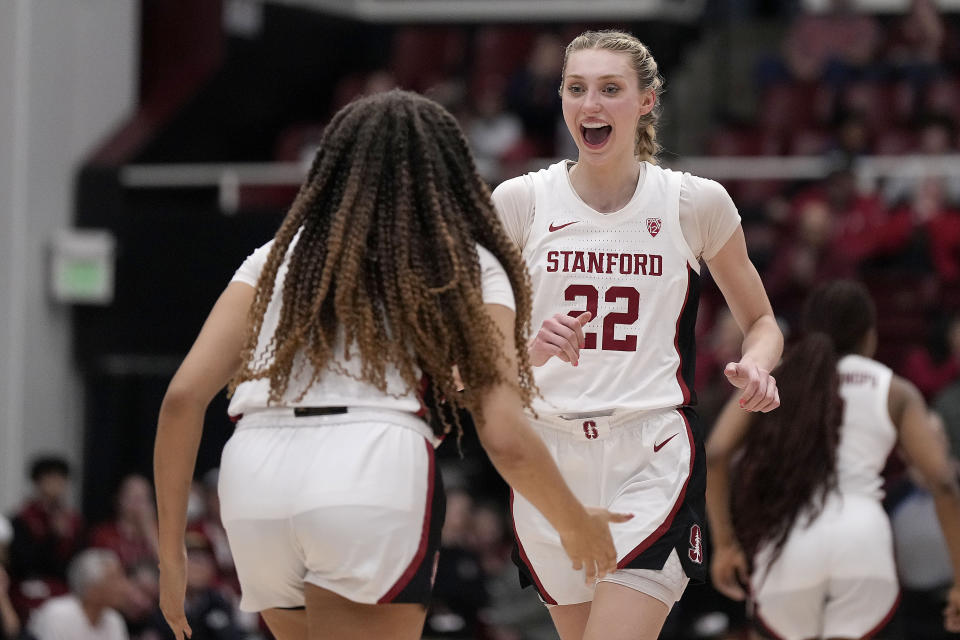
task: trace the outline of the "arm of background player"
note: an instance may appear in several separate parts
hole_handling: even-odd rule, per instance
[[[183,612],[186,577],[185,573],[186,555],[184,543],[187,503],[206,410],[211,400],[228,382],[239,367],[249,310],[255,294],[255,288],[240,282],[232,282],[225,289],[211,311],[192,347],[171,381],[163,400],[159,416],[154,455],[154,477],[157,495],[161,578],[161,607],[177,638],[188,628]]]
[[[601,575],[616,570],[617,558],[608,523],[626,521],[630,517],[611,514],[603,509],[585,509],[567,485],[543,441],[532,429],[524,413],[522,400],[516,386],[518,375],[514,337],[515,314],[511,308],[496,304],[486,304],[484,310],[503,338],[499,363],[502,382],[489,390],[482,399],[482,418],[476,421],[478,436],[491,461],[508,484],[530,502],[560,534],[562,544],[577,570],[584,566],[589,584],[598,569]]]
[[[742,601],[746,595],[743,586],[749,582],[747,561],[736,537],[732,522],[731,511],[730,473],[733,456],[740,448],[748,433],[752,415],[738,409],[738,402],[735,395],[728,401],[717,420],[706,444],[707,479],[706,500],[707,513],[714,550],[711,561],[711,575],[715,588],[728,597]]]
[[[955,583],[949,594],[945,619],[947,630],[960,632],[960,588],[957,584],[960,579],[960,487],[953,461],[949,455],[949,445],[933,423],[921,394],[913,384],[898,376],[894,376],[889,395],[889,409],[891,418],[898,428],[900,444],[910,463],[922,476],[933,498],[937,514],[948,548],[953,570]]]
[[[773,312],[759,275],[749,259],[742,228],[738,227],[734,233],[715,256],[706,262],[744,336],[740,363],[729,363],[724,371],[732,384],[743,390],[740,399],[742,409],[754,411],[769,411],[779,406],[779,397],[775,382],[769,373],[778,363],[783,349],[783,337],[774,317]]]

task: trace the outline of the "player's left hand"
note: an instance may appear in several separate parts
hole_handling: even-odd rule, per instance
[[[949,591],[947,597],[947,604],[944,610],[944,626],[946,630],[952,633],[960,632],[960,586],[955,585]]]
[[[160,566],[159,595],[159,605],[164,618],[171,629],[176,640],[181,640],[192,637],[192,630],[185,616],[184,604],[186,592],[186,553],[184,549],[183,556],[170,559],[161,559]]]
[[[763,412],[768,412],[780,406],[780,398],[775,379],[771,376],[770,372],[760,367],[749,358],[743,358],[740,362],[727,364],[724,371],[729,382],[734,386],[744,390],[739,400],[739,406],[746,411]]]

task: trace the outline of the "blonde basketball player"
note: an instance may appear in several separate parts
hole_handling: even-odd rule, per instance
[[[511,240],[520,248],[533,282],[533,325],[540,328],[527,348],[542,397],[533,403],[539,417],[533,423],[579,499],[637,515],[614,531],[619,569],[595,584],[584,584],[564,561],[559,536],[524,497],[516,495],[513,504],[521,577],[537,588],[564,640],[643,640],[656,638],[668,613],[690,580],[704,575],[703,525],[704,457],[701,432],[693,409],[694,332],[702,258],[707,264],[745,335],[741,360],[725,367],[730,382],[743,390],[740,404],[747,411],[769,411],[779,405],[776,385],[769,373],[780,357],[783,341],[759,277],[749,260],[736,208],[722,187],[715,182],[663,169],[655,165],[658,100],[662,82],[650,51],[633,36],[617,32],[585,32],[566,48],[561,87],[564,120],[580,152],[577,162],[567,161],[505,182],[494,191],[494,200]]]
[[[161,609],[178,640],[191,633],[183,608],[186,581],[184,534],[188,494],[205,410],[216,393],[232,379],[231,413],[239,422],[223,453],[219,479],[221,512],[241,584],[241,609],[260,612],[279,639],[419,639],[431,590],[445,502],[432,451],[440,436],[451,430],[459,407],[473,410],[481,442],[506,480],[560,530],[563,547],[582,579],[590,580],[615,568],[615,554],[607,522],[629,519],[600,509],[587,511],[576,499],[522,413],[534,392],[523,342],[530,310],[529,287],[520,257],[505,236],[455,120],[437,104],[410,93],[394,91],[349,104],[329,123],[310,173],[274,240],[251,254],[217,302],[188,355],[171,382],[160,412],[155,454],[160,533]],[[436,411],[441,426],[436,433],[420,415],[429,398],[442,398],[450,412]],[[457,366],[467,388],[459,393],[453,365]],[[428,393],[420,394],[424,374]]]
[[[758,636],[789,640],[870,638],[882,629],[895,611],[899,593],[889,521],[881,505],[882,468],[897,443],[931,488],[956,575],[960,575],[960,492],[953,466],[915,386],[871,358],[876,346],[875,310],[867,290],[857,282],[839,281],[818,288],[810,295],[801,318],[804,336],[777,370],[785,410],[764,416],[749,416],[728,405],[708,440],[708,508],[715,550],[711,568],[715,586],[729,597],[743,600],[748,586]],[[944,622],[949,631],[960,631],[960,587],[950,589]],[[742,451],[731,481],[731,460]]]

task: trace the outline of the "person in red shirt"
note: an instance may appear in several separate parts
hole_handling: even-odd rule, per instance
[[[114,520],[100,524],[91,531],[90,546],[111,549],[117,554],[125,570],[129,570],[142,562],[157,563],[157,515],[152,496],[152,488],[148,480],[139,474],[131,474],[122,479],[116,500],[116,515]]]
[[[30,477],[33,484],[33,494],[12,520],[13,538],[9,548],[11,588],[11,600],[21,617],[26,617],[27,613],[52,596],[67,593],[66,572],[68,563],[82,547],[84,524],[81,515],[69,506],[70,468],[66,460],[58,456],[43,456],[34,460],[30,467]]]

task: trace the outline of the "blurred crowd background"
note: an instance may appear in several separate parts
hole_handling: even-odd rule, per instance
[[[155,419],[166,384],[217,295],[245,255],[271,237],[294,195],[329,116],[354,97],[399,86],[420,91],[444,104],[460,120],[485,180],[497,182],[577,154],[561,119],[558,92],[563,46],[585,28],[628,29],[650,45],[665,78],[662,164],[719,180],[739,206],[751,254],[788,338],[807,290],[833,277],[856,277],[867,283],[879,306],[880,360],[917,384],[940,416],[947,447],[960,451],[960,3],[934,0],[813,1],[717,0],[555,2],[508,3],[451,0],[446,9],[416,0],[266,2],[258,0],[100,0],[74,5],[13,0],[0,6],[0,79],[13,89],[0,99],[0,282],[2,332],[0,390],[0,540],[0,639],[36,636],[68,614],[60,602],[70,592],[88,607],[117,610],[132,639],[169,637],[157,607],[156,515],[150,478]],[[440,447],[448,501],[435,599],[427,622],[426,637],[513,640],[557,637],[533,591],[520,592],[511,559],[512,533],[505,488],[470,434]],[[215,467],[231,429],[221,397],[210,411],[190,503],[188,612],[196,639],[268,638],[258,618],[237,611],[238,587],[218,510]],[[947,638],[940,624],[941,598],[952,577],[930,499],[904,460],[895,455],[888,464],[887,487],[904,593],[890,638]],[[697,371],[698,410],[708,428],[730,391],[721,374],[725,362],[738,359],[740,333],[714,287],[706,284],[699,314]],[[51,293],[48,279],[59,245],[51,239],[62,230],[107,232],[110,293],[102,300],[66,300]],[[662,638],[745,638],[745,610],[704,586],[691,587],[669,618]]]

